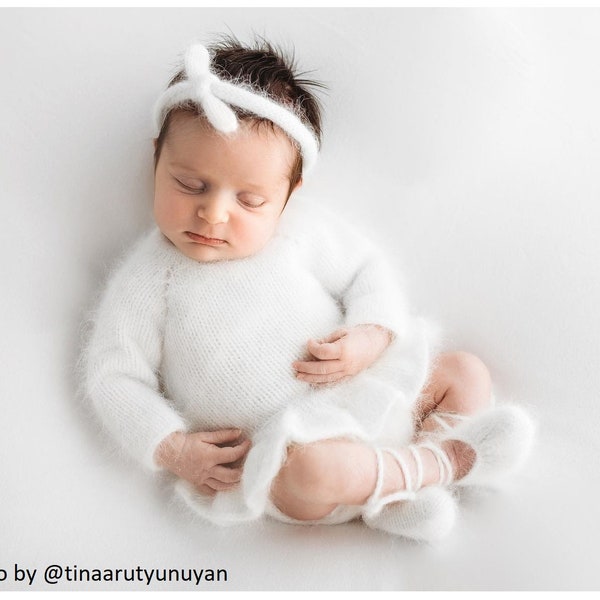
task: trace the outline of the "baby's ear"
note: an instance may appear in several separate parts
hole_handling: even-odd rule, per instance
[[[303,184],[303,180],[302,176],[301,176],[296,184],[293,189],[292,192],[297,190],[301,188]]]
[[[158,139],[156,138],[152,140],[154,141],[153,142],[154,150],[156,150],[158,143]]]

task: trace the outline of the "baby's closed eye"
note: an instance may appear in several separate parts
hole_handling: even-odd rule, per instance
[[[245,206],[252,208],[258,208],[264,205],[267,201],[262,197],[254,194],[246,193],[238,195],[239,202]]]
[[[183,180],[176,178],[174,178],[178,185],[186,191],[193,193],[201,193],[206,190],[206,185],[202,181],[198,180],[190,181],[192,180]]]

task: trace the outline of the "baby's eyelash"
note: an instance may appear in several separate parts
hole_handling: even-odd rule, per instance
[[[264,200],[258,203],[253,203],[240,199],[239,201],[244,205],[251,208],[259,208],[265,204],[265,202]]]
[[[204,186],[197,188],[191,187],[185,184],[179,180],[175,178],[175,181],[182,187],[186,190],[191,192],[198,193],[202,192],[205,190],[205,186]]]

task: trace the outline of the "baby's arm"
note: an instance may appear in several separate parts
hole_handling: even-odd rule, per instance
[[[308,244],[311,268],[323,285],[341,305],[344,311],[344,327],[331,333],[323,340],[309,340],[307,346],[311,359],[294,363],[300,379],[313,383],[328,383],[341,380],[356,374],[372,365],[381,355],[395,337],[404,335],[409,318],[408,304],[398,281],[398,276],[391,268],[387,259],[381,251],[358,231],[328,210],[319,209],[318,215],[313,215]]]
[[[159,469],[153,459],[154,448],[170,433],[186,430],[186,423],[160,393],[158,375],[162,351],[162,340],[166,305],[165,300],[166,270],[161,262],[156,239],[148,237],[141,241],[111,276],[95,315],[93,333],[86,350],[85,392],[102,423],[115,440],[132,456],[152,471]]]
[[[232,441],[230,433],[224,432],[199,433],[187,434],[187,424],[161,392],[158,375],[161,361],[166,309],[165,295],[167,270],[157,238],[150,237],[142,241],[113,275],[102,298],[94,320],[94,330],[85,354],[85,391],[106,428],[123,448],[149,469],[154,471],[164,467],[190,480],[189,469],[184,467],[195,459],[205,466],[212,461],[211,477],[218,481],[234,484],[238,474],[225,473],[215,467],[247,451],[247,444],[230,449],[217,447],[218,443]],[[165,449],[173,439],[184,441],[174,462],[169,460]],[[159,446],[163,448],[162,453],[155,454]]]

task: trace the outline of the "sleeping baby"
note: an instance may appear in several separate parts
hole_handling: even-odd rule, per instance
[[[95,314],[93,330],[85,351],[85,392],[105,426],[121,446],[150,470],[171,472],[177,491],[194,511],[215,523],[228,524],[269,516],[286,522],[335,524],[360,518],[370,527],[413,539],[432,540],[448,534],[457,515],[452,486],[492,484],[521,466],[533,439],[533,422],[518,405],[494,405],[488,369],[477,357],[465,352],[437,352],[433,329],[424,319],[412,317],[396,275],[379,249],[327,207],[324,199],[302,197],[299,190],[318,157],[321,133],[320,106],[312,90],[318,84],[299,77],[282,54],[264,40],[248,47],[231,38],[207,48],[195,43],[185,53],[183,65],[156,104],[154,228],[138,240],[112,273]]]

